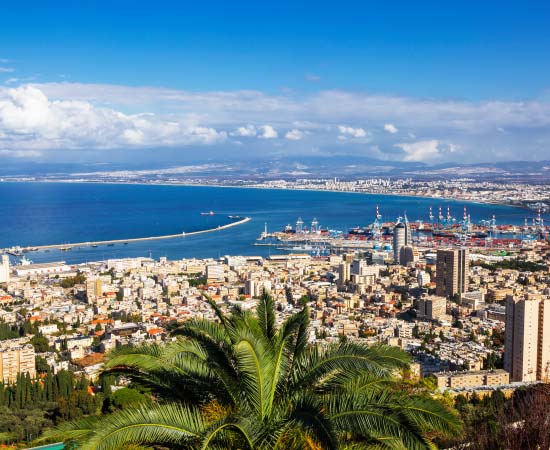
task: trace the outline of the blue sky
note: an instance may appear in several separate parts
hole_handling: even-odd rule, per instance
[[[321,2],[234,2],[42,1],[3,5],[0,20],[0,158],[33,158],[37,159],[78,158],[83,150],[92,159],[110,148],[147,159],[146,148],[170,148],[181,147],[182,157],[190,152],[229,148],[234,155],[297,153],[344,154],[348,152],[376,158],[417,161],[541,159],[550,153],[550,5],[546,2],[467,1]]]

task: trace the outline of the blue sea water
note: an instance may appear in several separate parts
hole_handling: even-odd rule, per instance
[[[26,256],[35,262],[66,260],[69,264],[113,258],[145,256],[159,257],[166,256],[170,259],[186,257],[217,257],[225,255],[266,255],[277,251],[272,248],[251,246],[267,223],[269,231],[280,230],[288,223],[294,224],[300,215],[308,225],[315,216],[322,226],[343,231],[355,226],[364,226],[373,222],[377,204],[384,220],[394,220],[406,212],[410,221],[422,219],[427,221],[430,205],[436,215],[439,206],[450,206],[452,214],[460,220],[465,204],[474,222],[489,219],[494,213],[498,223],[520,224],[534,213],[523,209],[497,205],[488,205],[436,199],[345,193],[287,190],[155,185],[66,183],[4,182],[0,184],[0,249],[16,245],[29,246],[131,238],[181,233],[216,227],[230,222],[228,215],[250,216],[253,220],[242,225],[215,232],[172,239],[105,246],[74,248],[66,253],[58,250],[31,252]],[[200,212],[215,211],[215,216],[202,216]]]

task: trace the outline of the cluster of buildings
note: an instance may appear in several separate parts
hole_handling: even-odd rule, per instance
[[[522,205],[535,209],[550,210],[550,188],[548,184],[503,182],[491,181],[481,181],[466,177],[461,177],[456,179],[434,180],[426,180],[407,178],[388,179],[376,178],[341,180],[336,178],[322,179],[271,180],[252,183],[256,187],[305,190],[321,190],[347,192],[353,192],[386,195],[390,193],[397,195],[440,198],[478,202],[488,202],[515,205]]]
[[[0,268],[0,321],[9,325],[32,324],[36,332],[47,339],[48,349],[33,347],[32,334],[0,342],[0,380],[11,383],[21,371],[35,375],[34,357],[42,357],[56,370],[69,367],[93,377],[99,373],[105,353],[120,346],[144,342],[163,342],[172,339],[167,328],[195,317],[216,320],[203,296],[205,292],[225,310],[237,305],[244,309],[254,309],[262,292],[269,291],[276,301],[278,322],[299,309],[307,301],[311,311],[311,341],[347,339],[360,340],[367,343],[383,342],[401,347],[414,356],[414,372],[421,376],[434,375],[438,387],[458,392],[497,389],[513,389],[522,383],[547,381],[550,374],[550,293],[549,250],[546,242],[536,241],[516,251],[514,259],[540,262],[540,270],[533,272],[486,266],[479,261],[499,261],[489,250],[460,248],[418,248],[413,244],[407,222],[395,226],[392,252],[380,259],[370,250],[319,257],[302,254],[276,255],[269,257],[228,256],[217,259],[154,260],[149,258],[120,259],[69,266],[63,262],[10,267],[8,258],[3,256]]]

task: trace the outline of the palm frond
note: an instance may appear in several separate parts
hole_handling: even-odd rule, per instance
[[[377,345],[368,347],[364,345],[352,343],[336,343],[325,347],[317,346],[309,347],[301,356],[297,362],[292,375],[292,386],[294,390],[308,386],[314,386],[318,387],[329,380],[340,377],[349,372],[370,374],[381,377],[388,377],[401,368],[409,366],[410,356],[398,348],[385,345]]]
[[[78,446],[82,450],[112,450],[121,448],[128,444],[150,444],[174,446],[191,449],[196,447],[201,438],[206,426],[198,409],[175,404],[162,404],[146,408],[142,407],[120,411],[103,417],[92,422],[88,420],[66,423],[56,430],[65,436],[65,440],[72,440],[77,437]],[[87,433],[87,439],[78,438],[79,429],[89,430],[90,424],[93,428],[93,433]]]
[[[275,308],[274,301],[272,297],[269,293],[264,290],[260,298],[258,305],[256,309],[257,319],[259,325],[265,337],[268,341],[272,340],[275,335],[276,330],[275,325]]]

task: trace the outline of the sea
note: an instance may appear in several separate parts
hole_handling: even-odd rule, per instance
[[[465,205],[473,223],[491,219],[494,214],[498,223],[523,224],[525,219],[532,219],[536,213],[522,208],[439,199],[337,192],[169,185],[30,182],[0,182],[0,248],[32,246],[133,238],[175,234],[213,228],[233,221],[228,216],[249,216],[252,220],[239,226],[203,234],[160,240],[123,244],[74,247],[69,251],[56,250],[29,252],[25,256],[33,262],[65,261],[69,264],[128,257],[166,257],[170,259],[220,257],[226,255],[266,256],[280,252],[273,247],[261,247],[252,245],[266,226],[269,232],[282,230],[287,224],[294,225],[300,216],[307,227],[315,217],[323,228],[345,231],[353,227],[370,225],[374,220],[377,205],[384,221],[393,221],[406,214],[410,221],[429,220],[429,207],[436,216],[440,205],[446,215],[447,206],[459,221]],[[214,215],[200,215],[212,211]]]

